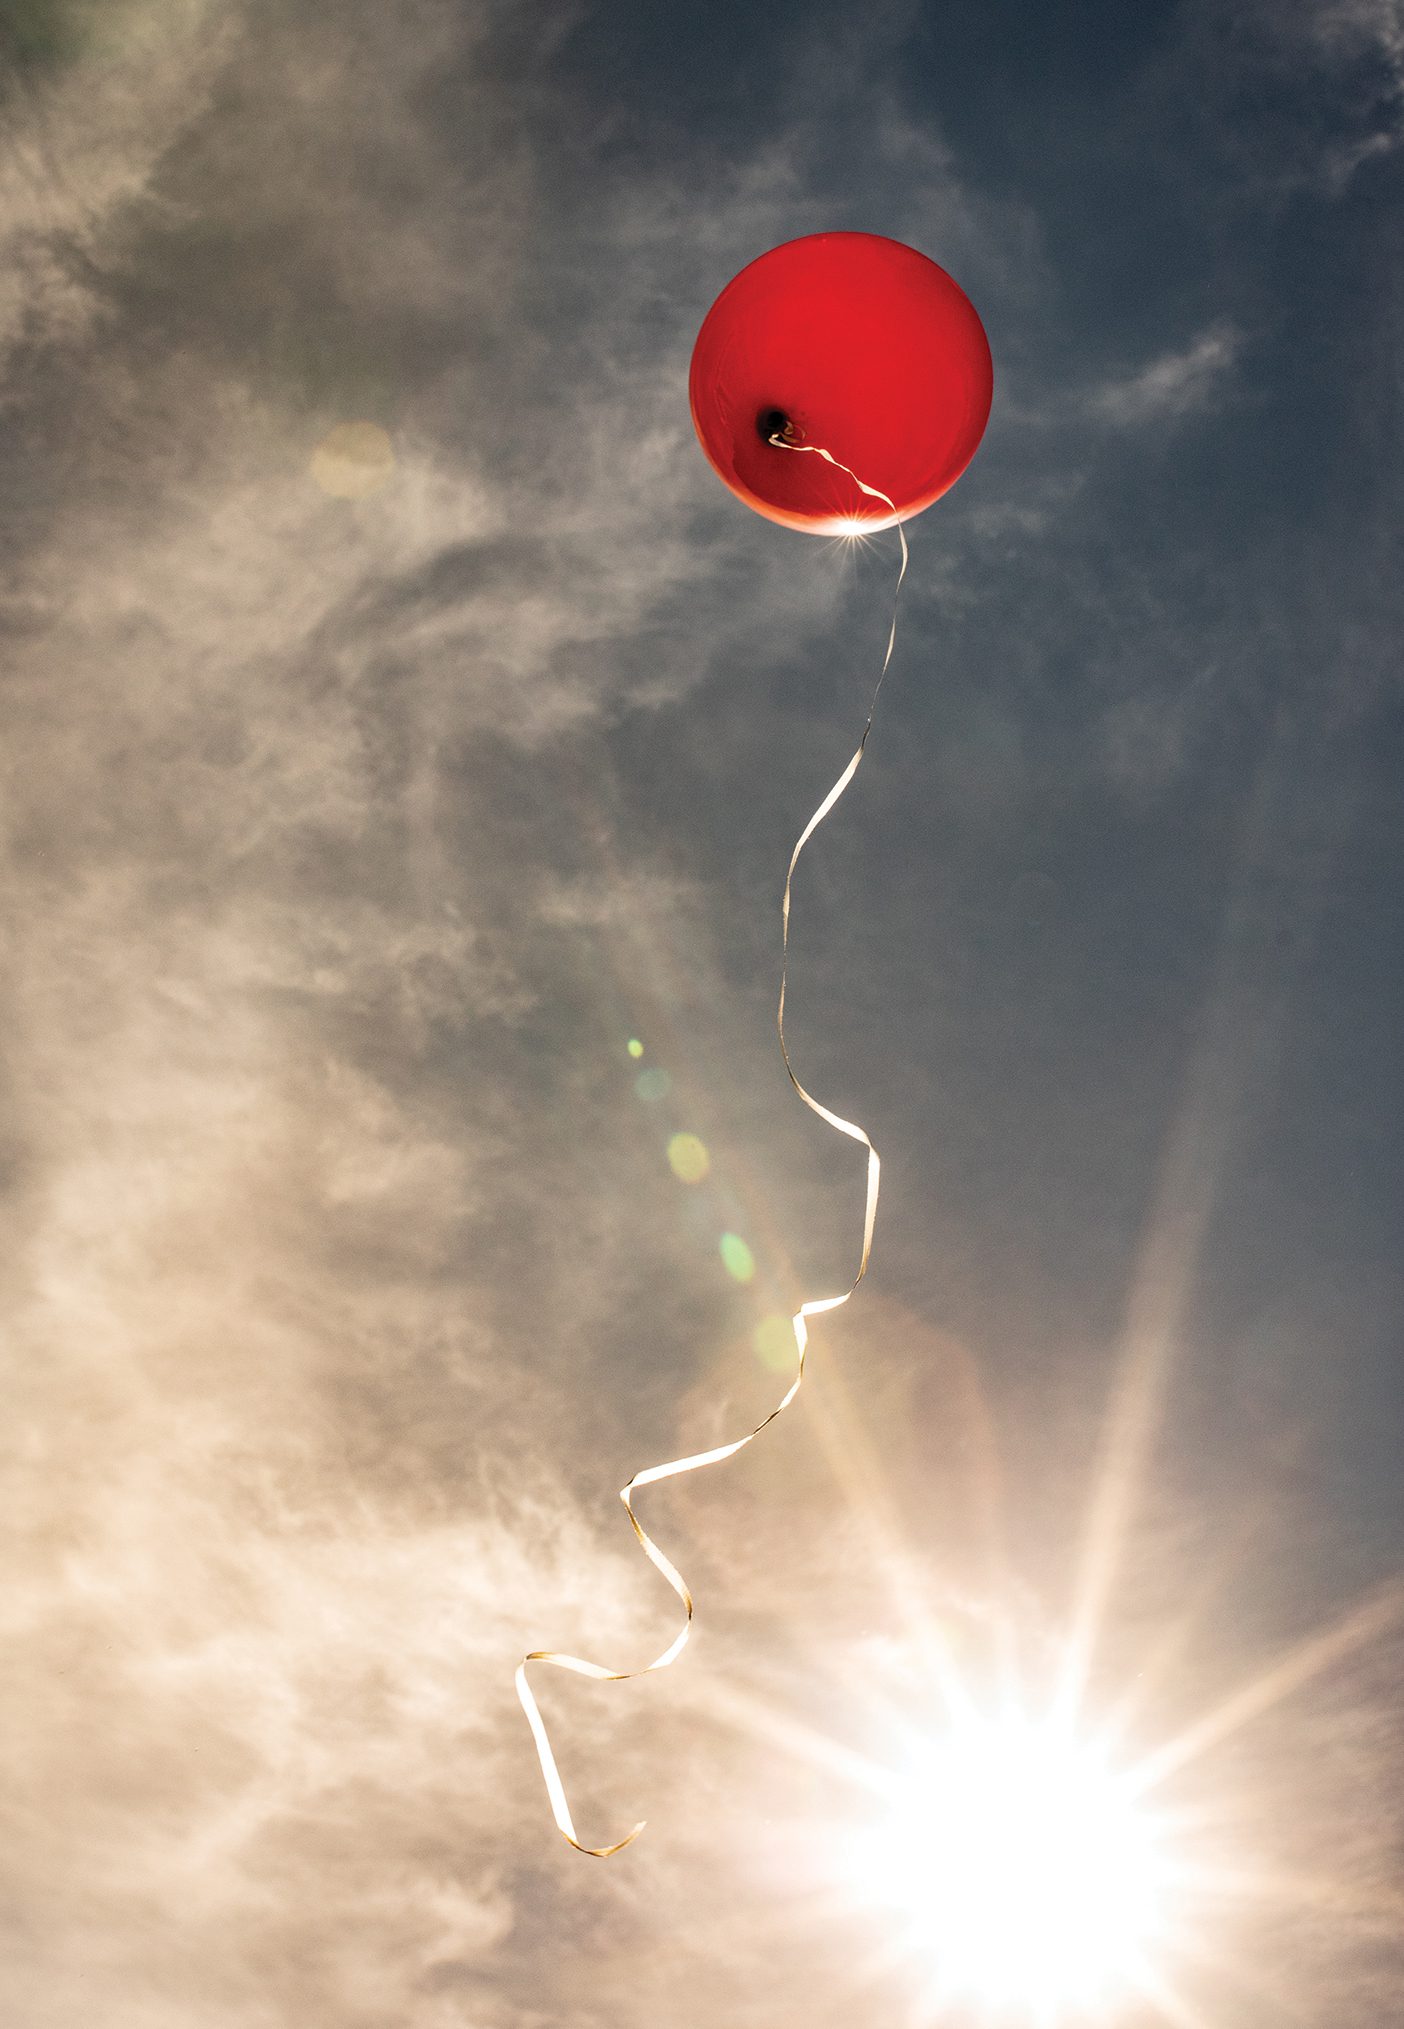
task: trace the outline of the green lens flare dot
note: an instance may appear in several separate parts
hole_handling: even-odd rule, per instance
[[[719,1247],[721,1258],[728,1274],[739,1283],[749,1283],[755,1275],[756,1267],[754,1255],[744,1239],[728,1231],[720,1237]]]
[[[701,1182],[709,1172],[710,1160],[706,1146],[697,1135],[689,1133],[679,1133],[672,1136],[667,1147],[668,1160],[673,1173],[681,1181],[691,1184]]]
[[[761,1363],[769,1369],[777,1372],[793,1370],[797,1359],[797,1349],[792,1323],[788,1317],[778,1314],[771,1314],[763,1319],[754,1329],[751,1339],[752,1347]]]

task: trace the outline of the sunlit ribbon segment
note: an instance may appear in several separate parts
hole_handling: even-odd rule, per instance
[[[799,1098],[827,1124],[867,1149],[866,1199],[861,1255],[852,1283],[841,1294],[805,1301],[791,1317],[797,1352],[797,1373],[781,1400],[754,1428],[730,1443],[637,1471],[619,1493],[640,1547],[683,1604],[685,1619],[673,1640],[650,1664],[622,1671],[560,1652],[532,1651],[523,1658],[515,1672],[515,1688],[531,1730],[556,1825],[571,1847],[591,1857],[606,1858],[628,1846],[644,1828],[642,1820],[623,1838],[607,1846],[587,1846],[579,1839],[547,1729],[528,1678],[529,1665],[540,1662],[600,1682],[621,1682],[671,1666],[687,1644],[695,1612],[694,1598],[681,1574],[644,1528],[632,1506],[635,1490],[722,1462],[744,1449],[789,1407],[803,1383],[808,1342],[808,1320],[846,1304],[867,1272],[879,1197],[880,1157],[863,1127],[836,1114],[813,1096],[798,1079],[791,1062],[784,1028],[792,883],[804,846],[845,792],[861,764],[873,723],[877,702],[894,650],[898,599],[908,566],[908,546],[900,516],[896,523],[902,552],[887,643],[861,739],[849,762],[803,828],[789,860],[782,900],[782,969],[776,1026],[786,1071]],[[862,493],[898,512],[890,496],[867,484],[822,447],[791,442],[775,433],[768,441],[780,450],[817,455],[852,479]]]

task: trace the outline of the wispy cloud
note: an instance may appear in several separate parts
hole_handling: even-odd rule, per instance
[[[1217,105],[1217,143],[1236,161],[1242,174],[1283,195],[1305,187],[1335,197],[1343,195],[1365,163],[1392,154],[1404,136],[1404,23],[1397,0],[1252,0],[1244,6],[1222,6],[1213,0],[1190,16],[1212,52],[1213,73],[1205,82]],[[1267,123],[1256,139],[1234,115],[1237,91],[1266,84],[1279,96],[1280,124]]]
[[[1404,141],[1404,11],[1397,0],[1318,0],[1306,9],[1301,28],[1329,58],[1346,61],[1373,60],[1373,73],[1355,81],[1362,130],[1349,139],[1335,143],[1327,152],[1326,173],[1332,188],[1339,192],[1367,160],[1395,151]]]
[[[1185,347],[1166,353],[1119,378],[1111,379],[1089,393],[1086,403],[1095,414],[1120,427],[1134,427],[1177,420],[1207,407],[1222,396],[1225,382],[1241,353],[1242,336],[1232,325],[1217,323],[1207,328]]]
[[[44,344],[71,342],[90,328],[102,309],[102,280],[124,241],[124,213],[148,188],[166,154],[207,110],[210,92],[230,49],[229,23],[203,0],[116,0],[102,11],[41,5],[27,11],[35,31],[50,23],[61,61],[11,70],[7,91],[5,141],[0,150],[0,348],[25,339]]]
[[[598,1050],[620,1050],[633,1012],[607,953],[609,925],[681,952],[700,993],[715,959],[689,880],[598,864],[609,799],[578,751],[618,711],[676,700],[747,630],[726,571],[749,569],[762,606],[813,629],[816,590],[780,556],[755,566],[723,537],[703,571],[690,529],[708,492],[678,393],[692,316],[678,223],[697,193],[619,185],[543,270],[535,177],[514,101],[488,75],[489,15],[431,4],[390,16],[368,4],[329,22],[323,9],[130,10],[29,83],[0,164],[0,240],[10,247],[10,477],[4,593],[5,1310],[9,1399],[5,1624],[25,1659],[5,1676],[5,1737],[22,1745],[5,1806],[6,1895],[26,1934],[4,1969],[6,2015],[35,2029],[251,2026],[274,2013],[353,2025],[561,2020],[523,1883],[557,1861],[510,1675],[534,1641],[644,1655],[662,1608],[597,1470],[624,1422],[599,1377],[627,1363],[630,1448],[668,1437],[708,1278],[658,1211],[655,1173],[599,1094]],[[623,1713],[572,1707],[570,1767],[602,1817],[652,1758]],[[365,500],[328,498],[309,468],[329,428],[365,416],[388,432],[396,465]],[[720,168],[717,235],[773,237],[788,204],[781,158]],[[638,1888],[624,1877],[571,1890],[625,1907]]]

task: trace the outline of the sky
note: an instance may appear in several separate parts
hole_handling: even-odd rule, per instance
[[[1397,0],[874,1],[716,0],[5,0],[0,7],[0,410],[4,1477],[0,2016],[23,2029],[748,2029],[975,2020],[854,1871],[911,1750],[949,1717],[949,1683],[1040,1712],[1071,1685],[1079,1727],[1150,1767],[1190,1884],[1154,1990],[1106,2004],[1116,2023],[1378,2029],[1404,1985],[1404,1480],[1402,693],[1404,22]],[[832,228],[902,238],[951,270],[984,318],[996,367],[988,435],[953,493],[912,524],[895,655],[863,769],[796,877],[787,1033],[801,1078],[870,1132],[885,1165],[872,1270],[848,1308],[816,1325],[805,1392],[740,1459],[643,1496],[639,1508],[698,1596],[697,1637],[674,1670],[623,1686],[536,1680],[584,1836],[643,1838],[602,1865],[556,1835],[511,1676],[524,1650],[549,1646],[635,1668],[672,1639],[677,1604],[635,1547],[614,1495],[634,1468],[739,1436],[784,1392],[786,1312],[852,1275],[862,1224],[863,1157],[798,1105],[776,1048],[780,884],[796,833],[855,745],[893,608],[895,538],[847,548],[765,523],[721,487],[694,442],[685,387],[696,328],[731,275],[781,240]],[[668,1161],[677,1134],[704,1145],[707,1174],[685,1182]]]

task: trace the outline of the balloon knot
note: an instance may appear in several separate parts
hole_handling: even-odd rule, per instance
[[[777,437],[787,444],[798,442],[801,433],[791,418],[782,410],[772,407],[760,411],[757,416],[756,425],[758,433],[765,442],[772,443]]]

